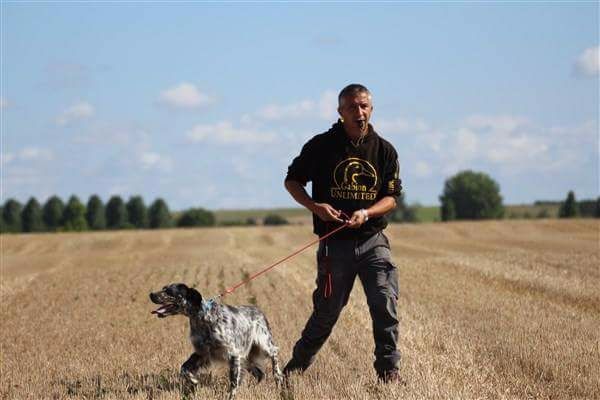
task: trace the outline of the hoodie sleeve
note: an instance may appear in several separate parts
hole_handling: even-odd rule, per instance
[[[400,196],[402,188],[401,184],[401,180],[399,176],[399,166],[398,157],[396,151],[390,146],[389,150],[386,155],[385,162],[382,185],[380,193],[380,197],[388,196],[392,196],[396,198]]]
[[[304,145],[299,155],[295,157],[291,164],[289,165],[287,175],[284,181],[292,180],[298,182],[304,186],[308,182],[313,180],[315,171],[316,150],[315,139],[313,138]]]

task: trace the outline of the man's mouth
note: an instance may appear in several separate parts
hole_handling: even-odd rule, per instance
[[[177,306],[174,304],[167,304],[161,306],[155,310],[150,313],[153,314],[157,314],[158,318],[163,318],[169,315],[174,311],[176,310]]]
[[[365,131],[367,126],[367,124],[365,120],[359,119],[361,120],[357,120],[356,122],[358,126],[361,130],[361,131]]]

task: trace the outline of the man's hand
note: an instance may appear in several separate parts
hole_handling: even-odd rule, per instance
[[[348,227],[353,228],[357,228],[359,227],[366,222],[368,218],[368,214],[366,210],[362,209],[354,212],[351,217],[349,221]]]
[[[340,218],[341,212],[337,210],[330,205],[326,203],[313,203],[315,204],[311,207],[311,211],[315,214],[322,220],[327,222],[330,221],[341,222],[345,222]]]

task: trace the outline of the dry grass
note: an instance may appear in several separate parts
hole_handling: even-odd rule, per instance
[[[285,399],[421,399],[425,398],[480,399],[585,399],[600,398],[600,276],[599,223],[592,220],[558,221],[557,220],[408,225],[393,226],[388,229],[400,275],[401,351],[403,355],[402,374],[407,379],[407,387],[379,386],[371,369],[373,344],[366,302],[358,284],[332,335],[312,368],[303,376],[293,378],[293,389]],[[290,226],[274,228],[265,227],[72,234],[14,235],[2,236],[1,337],[1,366],[0,399],[140,399],[223,398],[227,390],[226,371],[222,366],[204,377],[204,384],[191,394],[183,390],[177,378],[178,368],[190,353],[187,322],[182,318],[153,319],[148,293],[168,282],[181,281],[197,285],[204,294],[210,296],[312,239],[309,227]],[[231,304],[256,302],[268,315],[285,362],[311,310],[310,297],[314,282],[314,251],[308,251],[225,298]],[[247,378],[239,395],[239,399],[274,399],[279,395],[271,376],[265,384],[256,385]]]

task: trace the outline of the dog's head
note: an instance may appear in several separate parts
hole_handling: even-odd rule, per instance
[[[175,283],[164,287],[161,291],[150,293],[151,302],[162,305],[151,313],[156,314],[160,319],[168,316],[182,314],[182,315],[191,316],[202,308],[202,296],[197,290],[182,283]]]

